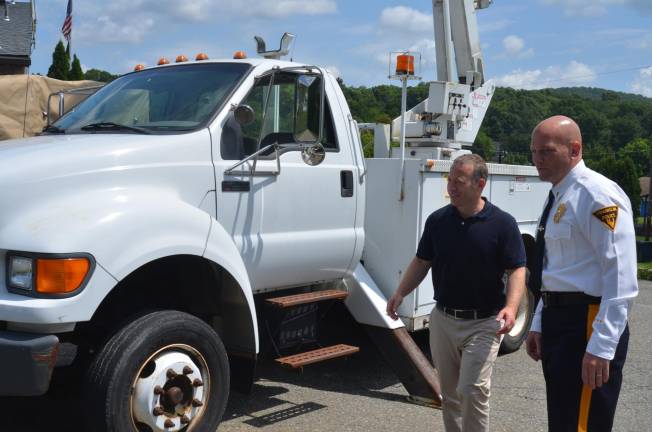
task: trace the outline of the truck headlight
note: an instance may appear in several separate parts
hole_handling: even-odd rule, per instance
[[[94,266],[94,261],[90,255],[60,255],[23,253],[15,254],[10,253],[8,255],[8,272],[7,276],[8,288],[15,292],[35,296],[61,295],[65,296],[74,294],[84,286],[89,278]]]
[[[33,259],[19,256],[10,256],[9,259],[8,271],[9,271],[8,279],[10,287],[30,291],[33,289]]]

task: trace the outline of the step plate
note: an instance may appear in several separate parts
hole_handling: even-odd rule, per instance
[[[331,359],[350,355],[359,352],[360,349],[358,347],[342,344],[332,346],[293,355],[276,359],[275,361],[283,365],[293,368],[298,368],[307,365],[312,364]]]
[[[328,300],[340,300],[347,297],[348,293],[344,291],[334,290],[323,290],[300,294],[274,298],[269,298],[265,301],[280,308],[286,308],[302,304]]]

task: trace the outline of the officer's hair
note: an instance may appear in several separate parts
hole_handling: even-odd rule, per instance
[[[474,154],[466,154],[456,158],[453,163],[453,165],[464,164],[473,164],[473,181],[477,183],[481,179],[488,179],[488,169],[485,162],[481,156]]]

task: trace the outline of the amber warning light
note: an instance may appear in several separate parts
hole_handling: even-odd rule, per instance
[[[414,75],[415,71],[414,62],[414,56],[410,54],[400,54],[397,56],[396,69],[396,75]]]

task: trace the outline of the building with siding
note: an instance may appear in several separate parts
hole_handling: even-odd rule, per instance
[[[35,42],[36,15],[33,0],[29,2],[24,2],[5,0],[0,0],[0,75],[19,74],[27,74],[29,66],[31,65],[31,55]]]

